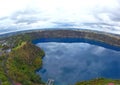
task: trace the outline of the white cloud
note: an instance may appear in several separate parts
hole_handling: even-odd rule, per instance
[[[72,28],[73,27],[85,29],[90,29],[104,31],[120,34],[120,20],[119,16],[120,12],[119,13],[120,6],[119,8],[120,2],[119,0],[0,0],[0,31],[1,33],[5,31],[2,29],[4,29],[9,31],[10,29],[14,31],[19,30],[33,29],[40,28],[50,28],[59,27],[57,28],[65,27],[63,28],[68,27]],[[14,28],[14,29],[12,28],[13,26]]]

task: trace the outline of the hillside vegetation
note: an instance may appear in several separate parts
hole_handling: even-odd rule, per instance
[[[40,68],[41,68],[42,64],[42,57],[45,55],[43,50],[36,46],[31,43],[32,38],[31,37],[31,36],[25,34],[21,34],[19,35],[8,37],[5,38],[0,40],[0,53],[3,53],[0,56],[0,85],[42,85],[44,84],[41,80],[40,76],[37,75],[35,71],[36,70]],[[8,49],[11,49],[11,53],[7,52]]]
[[[0,56],[0,85],[14,85],[11,83],[14,83],[16,85],[44,85],[44,84],[41,80],[41,79],[35,72],[38,68],[42,67],[42,57],[46,54],[44,54],[43,50],[42,50],[31,43],[32,40],[43,38],[83,38],[98,41],[106,43],[115,46],[119,46],[120,48],[120,36],[107,33],[96,32],[92,31],[82,31],[58,30],[54,30],[52,31],[42,31],[26,33],[21,34],[0,39],[0,54],[3,54],[1,55]],[[120,85],[120,80],[115,80],[100,78],[98,79],[91,80],[89,81],[78,82],[74,85],[107,85],[110,83],[114,83],[114,85]],[[11,49],[11,52],[9,53],[4,53],[7,49]],[[3,45],[4,44],[6,45]]]
[[[6,63],[6,67],[7,69],[8,75],[12,80],[15,83],[20,83],[22,85],[40,85],[44,82],[42,82],[40,77],[35,73],[35,70],[41,67],[42,65],[42,58],[44,55],[43,49],[42,51],[39,47],[37,47],[34,45],[28,42],[22,42],[22,43],[13,49],[8,55]]]
[[[4,64],[5,56],[0,56],[0,85],[11,85],[11,83],[10,83],[6,74],[4,70]]]

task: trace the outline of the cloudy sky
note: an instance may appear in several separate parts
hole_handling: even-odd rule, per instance
[[[55,28],[59,29],[62,28],[67,28],[72,29],[70,28],[85,29],[99,30],[101,31],[110,32],[120,34],[120,0],[0,0],[0,34],[2,34],[8,32],[21,30],[36,29],[41,29],[50,28],[48,29]]]

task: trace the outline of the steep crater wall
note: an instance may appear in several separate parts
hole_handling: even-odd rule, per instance
[[[106,33],[91,31],[79,30],[81,31],[66,30],[53,30],[51,31],[41,31],[28,33],[28,35],[31,35],[33,39],[46,38],[83,38],[93,40],[102,42],[115,46],[119,46],[120,48],[120,36],[118,35],[117,35]]]

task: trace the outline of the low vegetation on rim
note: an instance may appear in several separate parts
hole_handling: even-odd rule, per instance
[[[41,79],[35,72],[38,68],[42,67],[42,57],[46,54],[44,54],[43,50],[37,47],[31,43],[32,40],[42,38],[42,37],[49,38],[49,37],[58,38],[64,37],[67,38],[67,37],[71,38],[73,37],[80,38],[93,39],[97,34],[97,38],[94,40],[96,40],[107,43],[112,45],[119,46],[120,46],[119,40],[120,42],[120,36],[116,35],[108,34],[103,33],[103,34],[95,32],[83,31],[59,31],[53,32],[55,31],[48,32],[50,31],[44,32],[39,31],[37,32],[25,33],[8,37],[6,38],[1,38],[0,41],[0,85],[14,85],[11,83],[14,83],[16,85],[44,85],[44,84],[41,80]],[[74,85],[107,85],[111,83],[112,84],[118,85],[120,84],[120,80],[113,80],[109,79],[99,78],[100,79],[95,79],[88,81],[78,82]],[[10,52],[8,51],[10,48]],[[49,36],[50,35],[52,36]],[[56,35],[58,36],[55,36]]]

